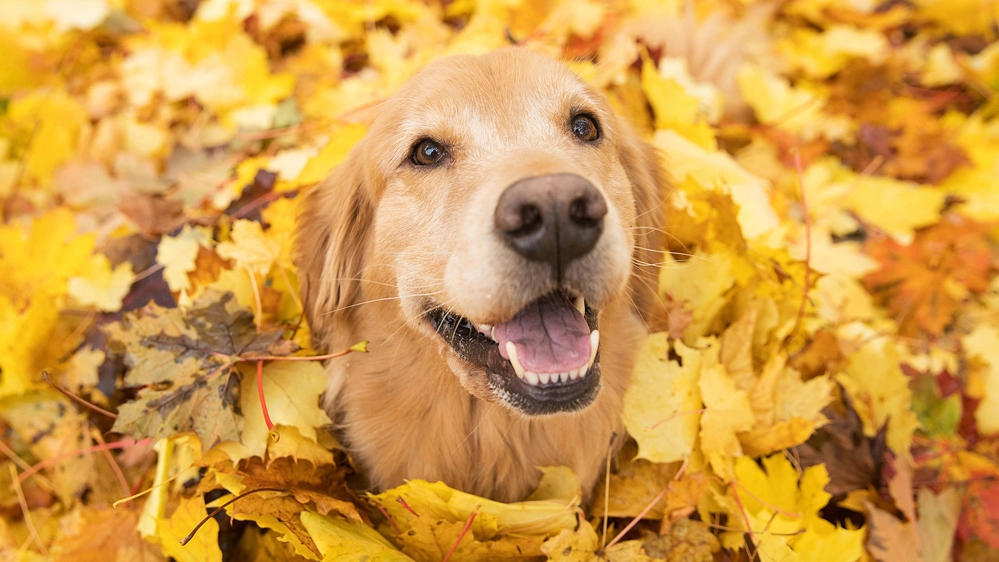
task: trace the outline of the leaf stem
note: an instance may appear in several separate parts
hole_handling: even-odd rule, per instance
[[[442,562],[448,562],[460,543],[471,527],[477,515],[477,511],[473,510],[471,513],[469,518],[454,544],[442,560]]]
[[[254,493],[270,491],[277,492],[287,492],[287,490],[280,488],[260,488],[251,490],[238,495],[231,499],[214,510],[198,523],[190,533],[179,541],[182,546],[186,546],[194,537],[200,528],[209,520],[213,518],[224,509],[236,501]]]
[[[21,473],[17,478],[18,482],[22,482],[32,475],[47,467],[67,459],[92,453],[103,450],[117,449],[147,445],[153,443],[153,438],[138,440],[125,440],[88,447],[69,452],[65,454],[43,460]]]
[[[672,480],[637,516],[604,547],[600,550],[609,549],[618,542],[671,490],[673,483],[681,478],[684,473],[689,462],[689,456],[683,463]]]
[[[260,405],[266,426],[269,432],[274,430],[274,425],[269,415],[269,412],[265,400],[265,395],[263,385],[263,376],[262,372],[263,368],[263,360],[257,360],[257,388]]]
[[[117,415],[85,400],[82,398],[72,393],[54,381],[46,370],[42,370],[42,379],[56,390],[72,400],[93,411],[113,419],[117,419]]]

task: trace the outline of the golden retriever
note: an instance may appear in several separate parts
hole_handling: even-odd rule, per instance
[[[517,47],[478,56],[451,56],[428,65],[383,106],[367,134],[328,178],[305,197],[298,230],[296,254],[307,316],[317,348],[336,350],[367,339],[370,353],[330,361],[325,404],[341,428],[345,444],[374,487],[382,489],[416,478],[439,480],[465,491],[503,501],[520,500],[539,482],[539,466],[564,465],[574,470],[588,494],[598,479],[614,433],[623,436],[620,414],[637,344],[647,331],[642,314],[653,307],[661,235],[663,178],[655,151],[614,115],[605,97],[556,61]]]

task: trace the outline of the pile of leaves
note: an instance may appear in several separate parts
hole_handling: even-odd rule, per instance
[[[32,0],[6,3],[0,27],[0,550],[3,560],[469,560],[480,559],[635,560],[982,561],[999,559],[999,48],[996,3],[970,0],[835,0],[650,2],[645,0]],[[547,466],[539,490],[522,504],[500,504],[420,480],[375,496],[364,493],[319,401],[326,382],[320,352],[311,349],[290,252],[299,197],[329,173],[364,134],[378,105],[427,62],[452,53],[483,53],[513,43],[557,57],[597,88],[660,150],[673,184],[667,201],[668,246],[661,272],[659,323],[640,349],[623,416],[630,436],[586,507],[571,472]]]

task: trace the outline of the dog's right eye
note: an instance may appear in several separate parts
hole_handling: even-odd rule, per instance
[[[445,149],[437,142],[431,139],[423,139],[415,145],[411,158],[414,164],[421,166],[431,166],[441,161],[445,154]]]

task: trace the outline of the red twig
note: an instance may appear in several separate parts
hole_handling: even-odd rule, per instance
[[[99,430],[94,431],[94,436],[100,445],[105,446],[102,450],[105,456],[116,476],[124,492],[125,496],[131,495],[131,490],[120,466],[109,449],[107,448],[107,444],[104,439]]]
[[[683,463],[672,480],[635,518],[604,547],[600,550],[609,549],[623,538],[658,502],[662,500],[665,495],[672,489],[673,482],[678,481],[684,474],[690,459],[688,457]]]
[[[676,418],[681,416],[688,415],[697,414],[706,412],[707,408],[703,408],[697,410],[678,412],[659,421],[648,427],[644,429],[648,430],[652,430],[662,424],[670,421]]]
[[[473,522],[477,515],[477,511],[473,510],[471,513],[469,518],[454,544],[442,560],[442,562],[448,562],[460,543],[471,527]]]
[[[402,532],[400,528],[384,507],[377,503],[376,506],[386,519],[392,527],[397,535],[401,534]]]
[[[664,488],[627,526],[604,547],[605,549],[609,549],[622,539],[626,534],[629,531],[663,498],[672,487],[672,483],[664,487]]]
[[[409,505],[400,495],[398,498],[397,496],[397,501],[408,511],[414,515],[414,516],[419,517],[419,514],[414,510]]]
[[[257,386],[260,405],[268,431],[273,431],[274,425],[270,419],[269,412],[266,405],[263,384],[262,370],[263,368],[263,361],[257,361]]]
[[[49,466],[67,459],[93,453],[98,451],[124,448],[147,445],[153,443],[154,439],[149,438],[138,441],[134,440],[125,440],[88,447],[67,453],[59,456],[46,459],[32,466],[18,476],[18,482],[22,482],[32,475]]]

